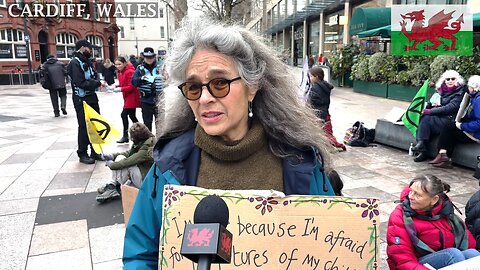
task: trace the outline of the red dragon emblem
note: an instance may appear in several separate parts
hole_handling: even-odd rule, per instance
[[[428,26],[424,26],[425,21],[424,10],[420,10],[400,15],[403,19],[400,23],[402,33],[407,37],[410,42],[413,41],[413,45],[404,47],[406,51],[414,50],[418,50],[417,45],[426,41],[430,41],[433,45],[424,44],[424,50],[435,50],[444,43],[439,38],[451,40],[451,46],[444,45],[445,50],[456,50],[456,46],[457,38],[453,35],[461,30],[461,24],[464,24],[463,14],[457,18],[458,19],[449,25],[449,21],[454,17],[452,15],[455,11],[449,13],[445,13],[445,10],[440,11],[429,19]],[[406,29],[407,19],[414,23],[409,34]]]
[[[222,249],[226,254],[230,254],[231,252],[232,242],[232,238],[228,235],[226,233],[222,233],[221,237]]]
[[[214,232],[213,230],[206,228],[203,229],[199,231],[198,228],[194,228],[188,232],[187,238],[189,242],[188,242],[187,246],[197,246],[201,247],[201,246],[205,247],[209,247],[210,246],[210,242]]]

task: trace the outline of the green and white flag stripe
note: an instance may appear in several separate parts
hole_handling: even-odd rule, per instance
[[[464,5],[392,5],[391,14],[391,51],[393,55],[472,55],[473,51],[473,17],[468,6]],[[438,38],[441,43],[437,48],[427,48],[434,46],[434,40]],[[444,23],[434,23],[429,19],[436,18],[441,18]],[[456,40],[455,46],[452,46],[452,40],[450,32]],[[405,23],[405,28],[406,34],[402,31],[402,23]],[[415,40],[419,42],[414,47]],[[448,16],[441,16],[446,13]]]

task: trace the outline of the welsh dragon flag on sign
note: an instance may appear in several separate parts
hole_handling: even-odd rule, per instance
[[[472,15],[466,5],[392,5],[391,14],[391,51],[393,55],[472,55],[473,41],[473,30]]]

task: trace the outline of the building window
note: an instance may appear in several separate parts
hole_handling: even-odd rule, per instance
[[[1,6],[5,7],[6,5],[5,0],[0,0],[0,6]]]
[[[160,8],[159,11],[159,17],[162,18],[164,17],[164,13],[163,8]]]
[[[72,58],[75,51],[75,44],[78,39],[75,35],[68,33],[58,33],[56,37],[56,57],[59,58]]]
[[[160,28],[160,32],[161,38],[165,38],[165,35],[164,26],[161,26]]]
[[[134,18],[131,17],[130,20],[130,30],[135,30]]]
[[[123,26],[119,26],[120,32],[120,38],[125,38],[124,26],[123,28]]]
[[[0,59],[16,59],[27,58],[27,48],[26,44],[24,40],[24,32],[20,30],[13,29],[0,29]]]
[[[92,45],[92,55],[94,58],[98,58],[102,59],[103,57],[103,39],[99,36],[93,36],[91,35],[86,37],[86,38]]]

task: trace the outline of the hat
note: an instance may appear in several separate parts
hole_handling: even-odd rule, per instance
[[[82,47],[87,47],[92,48],[92,45],[89,41],[85,39],[82,39],[78,40],[75,44],[75,49],[78,50]]]
[[[153,48],[149,47],[145,47],[144,50],[143,55],[146,57],[152,57],[156,55]]]

